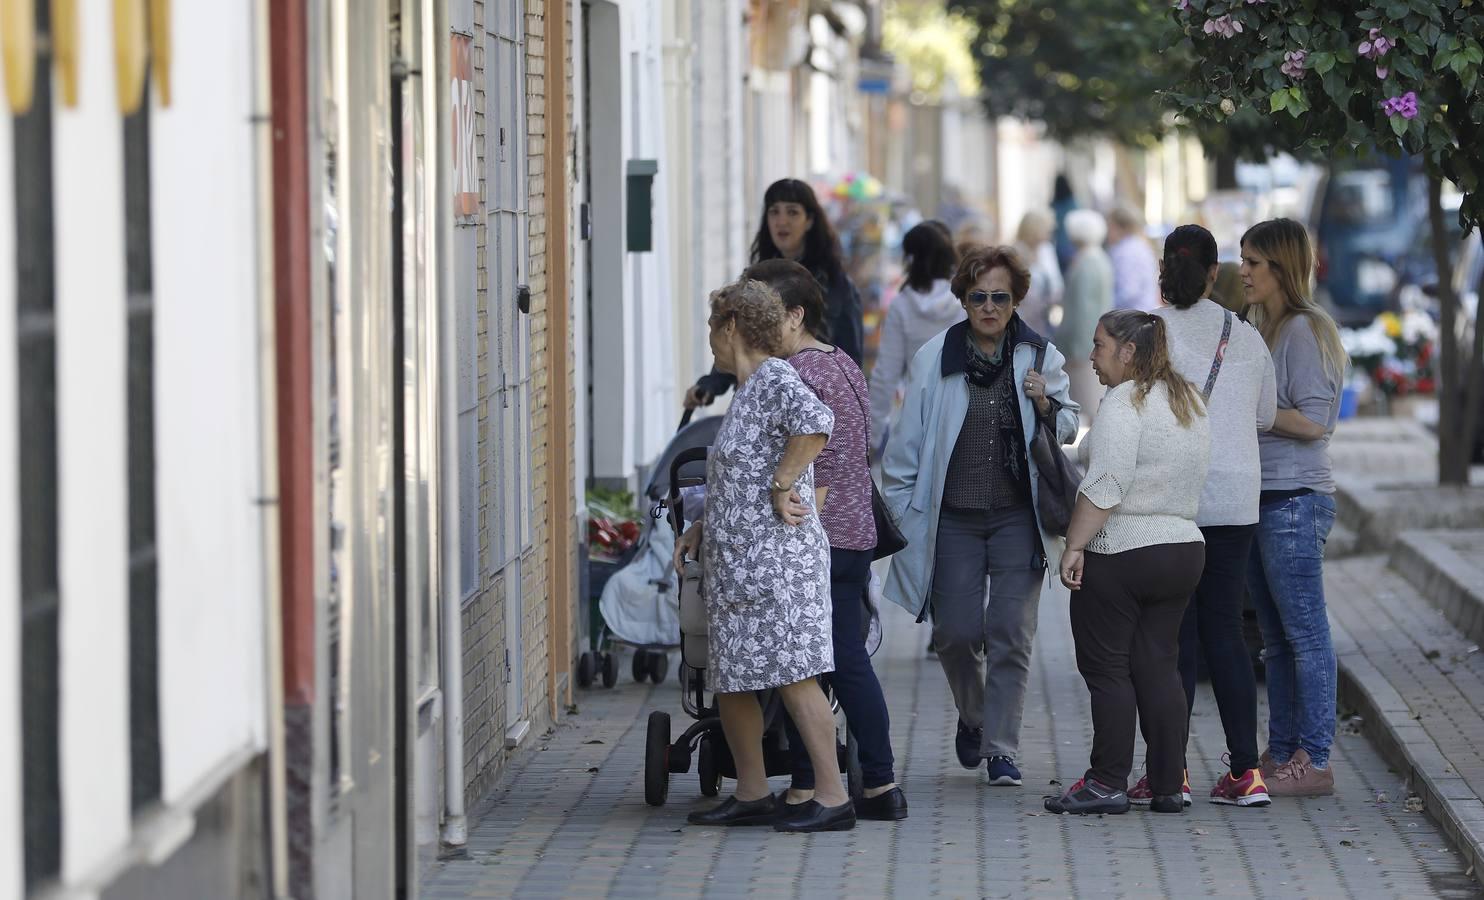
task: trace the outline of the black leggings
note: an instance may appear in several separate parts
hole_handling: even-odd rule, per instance
[[[1090,690],[1094,735],[1087,777],[1113,789],[1126,790],[1133,763],[1136,718],[1149,748],[1149,786],[1157,796],[1181,793],[1189,712],[1178,669],[1180,625],[1188,600],[1200,577],[1206,555],[1203,543],[1155,545],[1110,555],[1086,553],[1082,588],[1071,595],[1071,618],[1078,668]]]

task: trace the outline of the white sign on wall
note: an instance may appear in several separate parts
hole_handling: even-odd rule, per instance
[[[456,218],[462,221],[471,220],[477,215],[479,202],[478,172],[475,136],[475,102],[472,57],[472,37],[454,32],[451,36],[451,51],[450,55],[453,162],[454,210]]]

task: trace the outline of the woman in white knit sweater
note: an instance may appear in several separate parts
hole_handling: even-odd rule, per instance
[[[1209,298],[1218,271],[1217,242],[1207,229],[1194,224],[1177,227],[1165,240],[1160,277],[1161,294],[1168,307],[1154,312],[1165,320],[1174,369],[1201,389],[1206,403],[1213,444],[1222,450],[1212,458],[1196,520],[1206,543],[1206,565],[1185,615],[1180,634],[1180,670],[1189,708],[1193,706],[1197,655],[1203,651],[1226,737],[1229,767],[1209,793],[1210,803],[1240,806],[1267,806],[1271,800],[1259,767],[1255,677],[1242,626],[1246,573],[1257,528],[1261,479],[1258,433],[1270,430],[1276,413],[1276,384],[1273,360],[1260,333]],[[1148,803],[1152,797],[1146,777],[1129,792],[1132,803]]]
[[[1126,812],[1131,803],[1126,792],[1132,766],[1136,717],[1141,718],[1148,751],[1152,811],[1182,813],[1182,773],[1188,721],[1178,667],[1180,622],[1205,562],[1204,542],[1195,521],[1210,459],[1210,428],[1198,390],[1171,367],[1164,319],[1139,310],[1117,310],[1100,318],[1090,359],[1101,382],[1109,388],[1092,429],[1079,450],[1087,473],[1081,484],[1061,563],[1061,580],[1072,592],[1071,617],[1078,667],[1090,691],[1094,731],[1089,770],[1060,797],[1045,801],[1051,812],[1089,814]]]

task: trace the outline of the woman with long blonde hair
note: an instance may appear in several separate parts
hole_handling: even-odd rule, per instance
[[[1195,387],[1175,370],[1170,356],[1165,320],[1140,310],[1116,310],[1102,316],[1095,331],[1090,363],[1107,390],[1092,429],[1078,450],[1086,470],[1069,528],[1060,576],[1072,593],[1070,613],[1078,667],[1090,691],[1094,730],[1089,769],[1061,797],[1046,800],[1048,811],[1074,814],[1123,813],[1129,809],[1128,779],[1132,769],[1136,718],[1142,721],[1148,752],[1149,806],[1155,813],[1183,812],[1183,759],[1188,727],[1186,699],[1178,667],[1180,628],[1189,597],[1199,581],[1205,562],[1205,542],[1196,521],[1210,458],[1210,430],[1203,402]]]
[[[1290,219],[1274,219],[1254,225],[1242,238],[1241,276],[1247,307],[1272,353],[1277,391],[1277,411],[1271,431],[1258,436],[1262,473],[1258,529],[1249,567],[1248,583],[1263,635],[1270,722],[1268,748],[1262,755],[1262,772],[1272,796],[1316,796],[1332,794],[1334,779],[1328,763],[1335,732],[1337,668],[1325,605],[1322,562],[1325,541],[1335,519],[1334,485],[1327,445],[1336,422],[1347,357],[1333,319],[1312,300],[1313,255],[1305,228]]]

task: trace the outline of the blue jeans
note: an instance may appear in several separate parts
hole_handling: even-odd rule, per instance
[[[1285,762],[1302,746],[1316,768],[1326,768],[1335,734],[1337,666],[1327,615],[1323,584],[1323,555],[1325,543],[1336,516],[1333,496],[1309,493],[1263,503],[1249,567],[1248,584],[1263,637],[1269,712],[1269,751],[1275,763]]]

